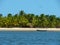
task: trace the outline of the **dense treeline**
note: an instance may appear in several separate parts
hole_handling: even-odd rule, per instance
[[[35,27],[38,28],[36,27],[43,28],[60,28],[60,17],[56,17],[55,15],[46,15],[42,14],[38,15],[32,14],[27,14],[23,11],[19,11],[21,12],[18,14],[13,15],[10,13],[6,16],[2,16],[4,15],[0,14],[0,27],[30,27],[30,28]]]

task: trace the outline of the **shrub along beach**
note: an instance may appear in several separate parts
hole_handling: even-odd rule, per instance
[[[27,14],[23,11],[20,11],[19,14],[12,15],[10,12],[7,16],[2,16],[4,15],[0,14],[0,27],[2,27],[6,28],[4,27],[9,28],[17,27],[22,28],[20,27],[25,28],[60,28],[60,17],[56,17],[55,15],[48,15],[42,14],[38,15],[32,14]]]

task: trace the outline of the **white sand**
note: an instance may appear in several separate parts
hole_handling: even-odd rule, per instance
[[[0,28],[0,31],[34,31],[41,30],[52,31],[60,31],[60,28]]]

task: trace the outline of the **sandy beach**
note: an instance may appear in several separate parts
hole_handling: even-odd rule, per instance
[[[60,31],[60,28],[0,28],[0,31],[38,31],[36,30],[41,31],[45,31],[43,30],[48,31]]]

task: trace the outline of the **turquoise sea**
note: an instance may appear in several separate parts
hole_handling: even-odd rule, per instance
[[[20,31],[22,32],[15,31],[17,32],[13,31],[0,31],[0,45],[60,45],[60,32],[42,32],[38,31],[30,32],[26,31],[28,32],[24,32]]]

